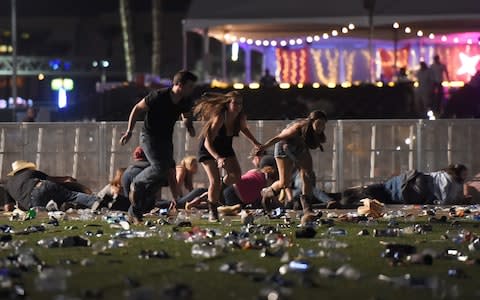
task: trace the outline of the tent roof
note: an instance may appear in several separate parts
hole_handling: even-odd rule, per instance
[[[257,39],[268,38],[284,38],[328,32],[351,23],[355,24],[357,29],[349,35],[359,37],[368,35],[368,13],[363,5],[363,0],[337,0],[333,1],[311,0],[244,0],[240,1],[210,0],[193,0],[187,17],[184,21],[185,30],[198,30],[209,27],[209,34],[222,40],[225,33]],[[444,33],[471,31],[477,31],[480,27],[480,6],[477,0],[457,0],[453,2],[445,0],[377,0],[374,12],[375,38],[390,38],[392,34],[392,23],[397,22],[403,25],[411,26],[413,30],[421,30],[425,32]]]

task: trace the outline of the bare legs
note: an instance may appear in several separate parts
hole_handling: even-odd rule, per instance
[[[203,161],[202,164],[207,174],[209,180],[208,195],[208,199],[211,212],[210,221],[218,221],[218,215],[217,208],[220,197],[221,189],[221,184],[220,171],[217,165],[217,162],[213,160]],[[238,162],[236,157],[229,157],[225,159],[224,169],[226,173],[224,177],[223,182],[228,185],[234,184],[240,179],[241,175],[241,170]]]

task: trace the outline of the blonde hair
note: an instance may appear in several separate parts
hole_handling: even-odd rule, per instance
[[[206,122],[201,131],[200,137],[205,137],[210,129],[215,119],[214,117],[222,114],[227,110],[227,106],[233,99],[242,98],[241,94],[237,91],[232,91],[225,94],[217,93],[207,93],[203,94],[200,100],[196,105],[193,110],[194,114],[198,119]],[[237,117],[235,121],[234,135],[238,135],[240,128],[240,116],[242,115],[242,111]]]
[[[180,167],[185,169],[187,171],[185,174],[184,181],[184,185],[186,189],[194,188],[193,187],[193,176],[194,174],[190,172],[191,169],[193,164],[197,162],[197,158],[194,156],[187,156],[182,159],[180,163]]]
[[[181,166],[187,168],[185,169],[190,170],[192,166],[196,161],[197,163],[197,158],[194,156],[187,156],[183,158],[180,163]]]

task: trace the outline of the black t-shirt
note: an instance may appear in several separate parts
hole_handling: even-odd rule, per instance
[[[15,175],[8,178],[6,185],[6,189],[9,195],[15,202],[20,203],[30,202],[30,196],[31,192],[37,183],[41,180],[45,180],[49,177],[44,173],[36,170],[26,169],[16,173]]]
[[[146,114],[144,122],[144,129],[146,133],[153,137],[161,139],[171,140],[175,123],[179,118],[181,113],[190,112],[193,103],[191,99],[187,98],[182,98],[177,105],[172,102],[171,92],[171,88],[162,89],[153,91],[145,97],[145,101],[149,109]]]

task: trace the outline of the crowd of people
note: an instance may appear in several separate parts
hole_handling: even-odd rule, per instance
[[[172,88],[153,91],[134,106],[130,114],[127,130],[120,139],[122,146],[129,142],[137,119],[141,114],[146,113],[140,136],[140,145],[133,151],[131,163],[125,168],[118,169],[113,179],[99,193],[93,193],[70,177],[52,177],[36,169],[35,164],[25,161],[15,161],[5,185],[8,200],[6,209],[12,209],[13,205],[22,210],[27,210],[33,207],[53,205],[58,209],[66,209],[70,207],[87,207],[94,210],[104,207],[114,210],[126,210],[132,223],[140,223],[145,213],[157,208],[173,211],[177,209],[208,209],[210,222],[219,221],[219,214],[236,214],[245,208],[261,208],[268,212],[276,208],[291,208],[303,210],[304,217],[312,219],[319,216],[313,209],[317,203],[326,207],[350,207],[360,205],[360,200],[367,197],[391,204],[408,203],[462,204],[469,200],[464,185],[467,175],[467,168],[462,165],[453,165],[439,172],[425,173],[413,170],[395,177],[383,183],[347,189],[341,198],[338,194],[327,194],[315,186],[316,179],[312,164],[311,150],[318,149],[322,150],[327,137],[324,132],[328,117],[323,111],[315,110],[304,118],[291,122],[277,135],[263,143],[257,140],[248,127],[241,94],[237,92],[204,94],[195,104],[190,97],[197,79],[195,75],[187,71],[181,71],[174,76]],[[175,123],[181,117],[191,137],[197,136],[193,124],[193,118],[204,121],[199,137],[198,156],[186,156],[177,164],[174,159],[172,136]],[[253,168],[242,174],[232,140],[241,133],[252,143],[251,155]],[[208,184],[205,188],[194,180],[201,164],[208,178]],[[171,199],[162,199],[162,186],[170,189]],[[273,155],[266,154],[273,145]]]

